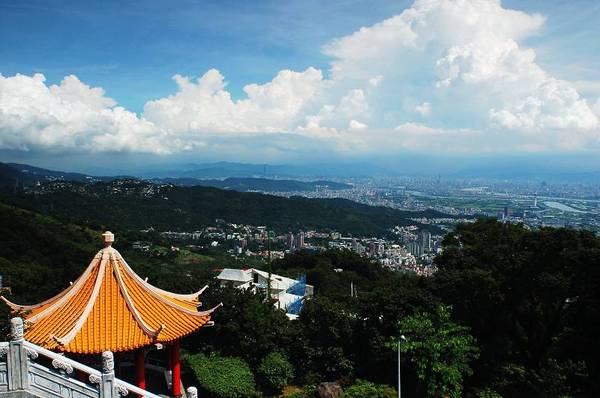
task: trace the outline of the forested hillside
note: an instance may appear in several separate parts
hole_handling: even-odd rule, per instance
[[[254,193],[245,193],[198,186],[188,187],[154,184],[138,180],[120,180],[106,183],[82,184],[71,182],[46,183],[39,187],[30,188],[15,194],[10,190],[3,191],[5,200],[30,209],[79,222],[96,223],[127,229],[140,229],[152,227],[160,230],[191,231],[205,225],[213,225],[217,218],[230,222],[257,225],[265,225],[281,232],[303,229],[335,230],[356,235],[381,235],[395,225],[416,224],[408,218],[446,216],[434,211],[412,212],[365,205],[343,199],[311,199],[299,197],[288,198]]]
[[[76,279],[98,249],[98,232],[79,225],[61,222],[53,218],[0,203],[0,274],[3,278],[3,285],[11,287],[16,300],[29,303],[44,297],[49,297],[67,286],[68,282]]]

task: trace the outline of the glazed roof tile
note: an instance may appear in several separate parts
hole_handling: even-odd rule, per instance
[[[204,289],[192,294],[176,294],[154,287],[138,276],[125,261],[118,251],[111,247],[112,240],[104,234],[107,247],[98,252],[81,276],[66,289],[54,297],[36,305],[19,305],[2,298],[15,314],[25,318],[25,338],[31,342],[53,350],[83,354],[99,353],[109,350],[114,352],[127,351],[155,343],[166,343],[179,339],[209,323],[212,313],[218,306],[207,311],[198,312],[199,296]]]

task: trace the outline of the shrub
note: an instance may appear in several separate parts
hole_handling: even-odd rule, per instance
[[[478,392],[477,397],[480,398],[502,398],[502,396],[500,394],[493,390],[487,388],[483,390]]]
[[[297,388],[293,390],[283,394],[282,398],[311,398],[315,396],[315,390],[316,390],[315,386],[309,385],[308,385],[301,388]]]
[[[355,384],[347,388],[341,396],[340,398],[396,398],[398,394],[396,390],[390,386],[371,383],[371,382],[361,380],[357,380]]]
[[[250,368],[246,362],[239,358],[233,357],[222,357],[216,354],[212,354],[209,356],[202,354],[198,354],[187,357],[187,362],[197,378],[200,388],[212,396],[220,398],[243,398],[255,396],[255,383],[254,376]]]
[[[272,352],[265,357],[260,363],[257,370],[257,374],[259,378],[260,383],[268,393],[280,393],[283,388],[291,381],[294,375],[293,365],[288,360],[286,356],[278,352]]]

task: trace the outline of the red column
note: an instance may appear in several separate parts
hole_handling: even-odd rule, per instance
[[[135,353],[136,378],[136,383],[139,388],[146,389],[145,372],[145,356],[144,349],[140,347]]]
[[[172,384],[172,396],[181,396],[181,390],[180,365],[179,344],[178,340],[172,343],[171,350],[171,358]]]

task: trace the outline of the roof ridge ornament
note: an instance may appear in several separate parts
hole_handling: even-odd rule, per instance
[[[105,247],[111,247],[115,239],[113,233],[109,231],[107,231],[102,234],[103,240]]]

